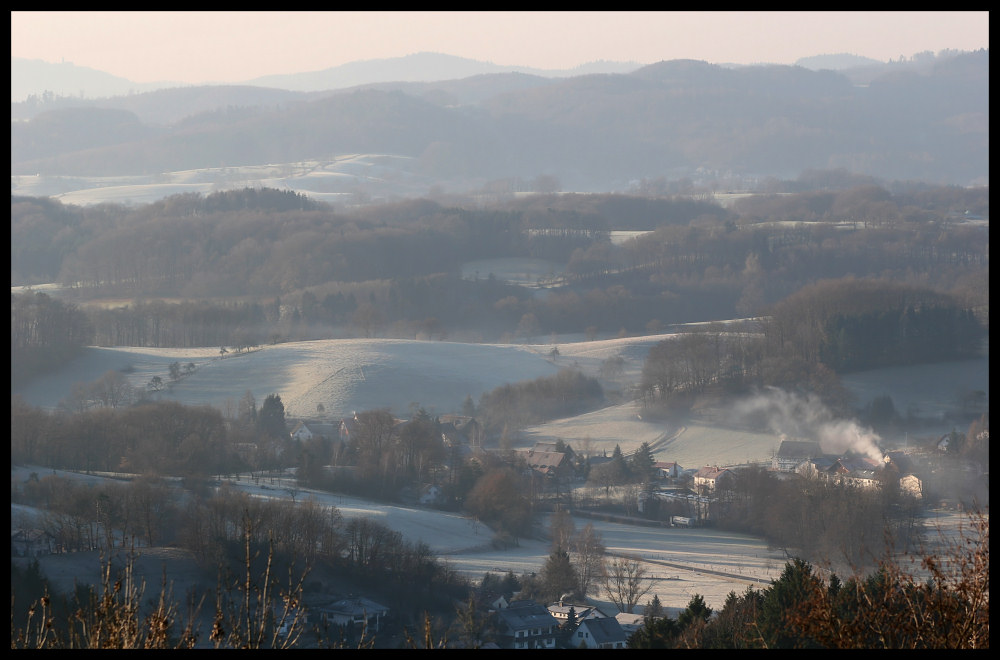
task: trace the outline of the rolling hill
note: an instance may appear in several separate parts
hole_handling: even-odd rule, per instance
[[[155,375],[168,384],[170,363],[195,364],[195,370],[153,396],[185,403],[235,410],[236,402],[249,390],[259,402],[272,392],[280,395],[288,419],[306,418],[334,422],[355,412],[384,408],[406,419],[420,406],[433,415],[459,413],[467,395],[477,403],[481,394],[501,385],[553,375],[561,368],[573,367],[598,378],[604,360],[621,356],[625,365],[613,380],[602,380],[606,394],[623,391],[640,380],[642,367],[651,346],[671,335],[650,336],[586,341],[571,337],[556,344],[485,344],[387,339],[346,339],[293,342],[269,346],[247,353],[221,355],[218,348],[183,349],[87,348],[84,355],[57,372],[41,377],[15,393],[30,404],[51,410],[69,396],[75,383],[92,382],[109,370],[125,372],[132,386],[143,390]],[[784,437],[810,434],[819,437],[844,436],[830,440],[832,451],[842,451],[858,438],[877,439],[870,431],[848,421],[831,419],[811,402],[770,401],[771,427],[763,431],[746,427],[735,405],[708,417],[655,419],[632,402],[610,401],[607,408],[522,429],[514,446],[530,447],[535,441],[559,438],[590,454],[610,453],[617,444],[627,454],[648,441],[659,461],[676,461],[685,467],[769,460]],[[862,406],[876,396],[891,394],[899,411],[927,418],[925,441],[952,429],[947,413],[958,408],[962,392],[982,388],[988,397],[988,358],[968,361],[852,374],[843,380]],[[802,424],[806,412],[812,424]]]

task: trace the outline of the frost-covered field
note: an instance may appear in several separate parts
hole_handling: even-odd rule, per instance
[[[521,344],[486,344],[388,339],[346,339],[297,342],[267,346],[249,353],[221,355],[218,348],[156,349],[129,347],[87,349],[85,354],[59,371],[39,379],[17,392],[27,403],[51,410],[70,395],[74,384],[94,381],[109,370],[123,372],[135,388],[144,389],[155,375],[168,386],[153,396],[190,405],[211,405],[226,411],[249,390],[259,403],[271,393],[280,395],[288,418],[318,418],[334,422],[357,411],[387,408],[404,419],[421,406],[433,415],[457,413],[468,395],[477,403],[481,394],[501,385],[551,375],[566,367],[580,368],[587,375],[598,376],[607,358],[622,357],[622,370],[603,385],[609,390],[639,383],[644,361],[652,345],[672,335],[654,335],[641,337],[584,341],[575,336],[553,343]],[[679,462],[685,468],[714,464],[731,464],[770,459],[783,437],[802,433],[800,408],[786,413],[785,426],[777,425],[764,433],[718,428],[706,423],[650,420],[636,404],[625,403],[522,430],[516,446],[529,446],[537,440],[559,438],[588,453],[610,452],[617,443],[626,453],[649,441],[658,460]],[[899,412],[917,411],[929,418],[927,435],[951,430],[942,412],[955,407],[960,396],[971,390],[984,390],[988,402],[988,358],[979,360],[872,371],[845,376],[843,380],[862,406],[876,396],[890,394]],[[195,364],[193,372],[172,383],[169,377],[170,363]]]
[[[649,347],[670,335],[587,341],[563,336],[555,343],[512,345],[372,339],[329,340],[279,344],[246,354],[221,357],[218,348],[182,349],[92,348],[74,363],[18,392],[29,403],[50,409],[67,397],[75,383],[93,381],[109,370],[125,371],[133,386],[143,387],[157,374],[167,383],[170,363],[195,363],[195,370],[159,395],[191,405],[209,404],[224,409],[250,390],[259,402],[270,393],[280,394],[288,417],[316,416],[319,403],[330,421],[357,411],[386,407],[405,418],[416,404],[435,414],[458,412],[467,394],[477,401],[480,394],[502,384],[554,374],[562,367],[575,366],[594,376],[608,357],[623,357],[623,369],[607,387],[622,387],[638,382]],[[720,607],[727,594],[778,576],[784,565],[783,555],[756,538],[712,530],[635,527],[578,518],[577,529],[592,521],[609,551],[644,557],[655,592],[666,607],[683,608],[694,593],[702,594],[711,608]],[[649,420],[634,404],[626,403],[523,430],[517,445],[530,446],[538,439],[562,438],[578,450],[592,453],[611,452],[617,443],[626,453],[649,441],[657,461],[675,461],[685,468],[769,459],[781,440],[781,428],[762,434],[686,422]],[[486,571],[538,571],[549,554],[544,540],[522,540],[518,547],[500,551],[490,546],[492,531],[459,515],[418,508],[378,504],[347,497],[300,491],[296,498],[310,497],[341,509],[345,516],[363,515],[377,518],[409,539],[423,541],[455,569],[478,580]],[[862,403],[877,395],[891,394],[901,412],[914,405],[945,406],[969,389],[984,389],[988,398],[988,359],[896,370],[880,370],[846,377],[844,381]],[[239,485],[263,497],[292,497],[280,482],[243,482]]]
[[[560,357],[549,357],[553,344],[477,344],[453,342],[385,339],[349,339],[308,341],[270,345],[249,353],[221,355],[219,348],[157,349],[131,347],[88,348],[85,354],[58,372],[39,379],[17,393],[31,404],[51,409],[67,396],[75,383],[91,382],[110,370],[123,371],[135,388],[144,388],[155,375],[171,386],[157,396],[191,405],[223,406],[227,399],[237,400],[249,389],[259,401],[271,393],[280,394],[288,417],[316,416],[318,404],[322,404],[327,416],[336,419],[356,411],[385,407],[400,415],[408,414],[413,403],[439,415],[458,411],[467,395],[478,401],[480,394],[500,385],[555,374],[560,368],[574,366],[596,375],[603,359],[620,353],[627,362],[623,377],[637,378],[649,347],[667,335],[628,339],[559,344]],[[171,384],[167,375],[170,363],[195,364],[194,372]]]
[[[200,169],[131,176],[97,177],[46,175],[11,175],[11,193],[17,195],[55,198],[67,204],[86,206],[103,203],[146,204],[180,193],[197,193],[205,195],[216,191],[252,187],[265,187],[295,191],[318,201],[335,202],[352,198],[359,187],[374,189],[391,188],[396,194],[425,193],[430,184],[411,173],[413,158],[405,156],[377,154],[343,154],[324,160]]]

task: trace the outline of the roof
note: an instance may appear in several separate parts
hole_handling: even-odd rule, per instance
[[[842,470],[851,473],[875,473],[883,466],[876,460],[864,457],[851,457],[840,457],[835,462],[834,469],[839,465]]]
[[[565,469],[570,466],[570,458],[568,454],[562,452],[536,451],[532,449],[519,452],[524,458],[527,464],[532,468],[545,473],[550,473],[560,469]]]
[[[512,631],[553,626],[557,626],[558,622],[544,606],[533,601],[519,600],[509,603],[507,608],[498,610],[497,614]]]
[[[612,617],[604,618],[592,618],[581,622],[580,627],[586,627],[586,629],[597,644],[618,642],[624,642],[627,636],[625,631],[617,619]]]
[[[694,475],[699,478],[710,479],[716,479],[724,473],[731,472],[726,468],[720,468],[717,466],[706,466],[697,471],[698,472]]]
[[[363,615],[370,616],[388,612],[389,608],[365,597],[352,597],[339,600],[332,603],[323,609],[329,612],[351,615]]]
[[[559,618],[567,618],[571,608],[574,612],[574,615],[577,621],[587,618],[600,617],[604,616],[595,606],[583,604],[574,604],[568,603],[564,604],[554,603],[547,606],[547,609],[550,613]]]
[[[557,441],[537,441],[532,449],[533,451],[548,452],[555,452],[559,451],[557,448],[559,444]],[[571,456],[575,453],[570,445],[564,443],[563,446],[564,447],[563,452]]]
[[[819,443],[814,441],[785,440],[779,445],[778,456],[784,458],[811,458],[821,455],[822,451]]]

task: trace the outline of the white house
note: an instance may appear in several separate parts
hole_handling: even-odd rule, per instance
[[[695,473],[693,481],[695,491],[702,494],[712,492],[719,488],[723,488],[734,479],[734,473],[730,470],[716,466],[705,466]]]
[[[291,432],[290,436],[292,440],[303,441],[311,440],[314,436],[314,434],[303,421],[299,421]]]
[[[654,462],[654,469],[657,475],[661,479],[675,479],[680,477],[684,469],[677,462]]]
[[[582,621],[573,634],[573,647],[598,648],[627,648],[627,634],[617,619],[610,617],[592,618]]]

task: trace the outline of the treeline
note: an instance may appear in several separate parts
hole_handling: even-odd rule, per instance
[[[11,381],[12,387],[22,384],[35,375],[57,368],[74,357],[93,340],[93,327],[88,316],[75,305],[50,297],[42,292],[11,295]]]
[[[377,213],[364,211],[346,216],[291,192],[245,190],[207,195],[179,195],[136,209],[107,205],[67,212],[50,202],[12,196],[12,279],[16,282],[60,281],[86,295],[164,296],[195,298],[279,295],[330,282],[350,282],[411,277],[443,272],[456,272],[463,261],[496,256],[527,256],[520,231],[520,214],[487,211],[475,212],[415,202],[398,211],[390,206]],[[21,258],[21,254],[37,256],[34,262]],[[392,221],[399,214],[405,222]]]
[[[555,375],[522,382],[504,384],[482,394],[477,410],[484,420],[488,432],[501,433],[506,426],[512,432],[525,426],[563,417],[569,417],[597,408],[604,401],[604,392],[597,379],[583,375],[579,370],[564,368]]]
[[[953,222],[966,211],[988,214],[988,189],[897,187],[893,193],[870,182],[850,181],[842,188],[750,197],[727,209],[705,199],[677,198],[650,199],[625,195],[541,195],[490,208],[466,208],[419,200],[372,206],[344,214],[293,193],[265,189],[179,195],[136,208],[113,205],[69,207],[50,200],[11,196],[12,283],[60,281],[70,286],[65,298],[125,297],[133,302],[113,308],[84,307],[95,333],[87,340],[99,345],[200,346],[359,336],[505,341],[552,333],[657,333],[674,324],[761,315],[807,286],[848,277],[889,281],[951,294],[959,307],[988,322],[988,226]],[[478,258],[543,257],[564,265],[562,285],[541,297],[484,273],[476,280],[461,279],[462,265]],[[866,360],[889,358],[858,354],[850,338],[888,330],[892,319],[843,320],[828,332],[825,358],[843,368],[862,368]],[[931,344],[935,326],[947,323],[926,305],[898,308],[897,332],[907,335],[894,359],[913,359]],[[805,350],[816,360],[823,331],[813,323],[800,329],[814,344]],[[653,230],[621,244],[611,242],[608,232],[617,229]],[[971,329],[968,317],[950,321]],[[927,325],[918,332],[903,325]]]
[[[345,519],[339,509],[309,501],[260,499],[224,484],[213,493],[191,481],[186,489],[151,475],[130,481],[85,484],[61,476],[40,474],[13,488],[12,503],[46,508],[46,516],[40,525],[62,552],[112,548],[125,538],[140,552],[146,546],[169,546],[189,550],[203,570],[204,584],[200,585],[210,602],[215,602],[215,574],[220,576],[219,588],[232,576],[249,570],[248,579],[266,580],[268,575],[305,576],[309,581],[335,579],[351,585],[363,584],[391,608],[399,621],[414,624],[425,611],[450,611],[453,602],[468,593],[468,582],[438,560],[424,543],[410,541],[378,521],[365,518]],[[20,624],[32,600],[42,597],[41,585],[34,585],[38,591],[17,590],[18,603],[12,603],[12,620]],[[14,519],[15,528],[34,523]]]
[[[956,298],[933,289],[883,280],[846,278],[839,280],[822,281],[804,288],[775,305],[764,324],[765,353],[769,355],[792,355],[809,362],[822,363],[839,372],[916,363],[970,358],[980,354],[987,330],[971,308],[965,307]]]
[[[833,409],[848,413],[849,397],[837,374],[863,369],[972,358],[982,353],[982,341],[989,335],[978,316],[953,297],[928,288],[905,285],[889,281],[848,278],[821,282],[805,287],[767,310],[767,314],[754,322],[740,325],[713,324],[662,341],[651,348],[643,367],[640,395],[648,402],[672,405],[690,405],[694,398],[712,390],[736,393],[767,386],[819,395]]]
[[[921,521],[922,503],[900,491],[898,480],[901,475],[896,470],[888,470],[877,489],[864,489],[816,480],[783,481],[764,468],[748,467],[738,471],[732,488],[721,491],[713,504],[717,527],[765,538],[770,546],[784,548],[802,558],[822,560],[846,567],[875,566],[888,546],[899,552],[914,551],[925,539]]]
[[[80,412],[62,410],[49,413],[29,405],[14,396],[11,405],[11,461],[17,463],[35,464],[56,469],[207,476],[250,467],[237,453],[237,444],[257,440],[259,434],[255,431],[244,434],[230,431],[220,410],[207,406],[185,406],[176,402],[154,402],[130,406],[103,406]]]
[[[961,539],[937,553],[922,553],[920,557],[925,573],[887,557],[869,574],[852,573],[846,580],[798,558],[787,562],[779,578],[763,589],[748,587],[743,593],[730,592],[721,608],[714,610],[706,606],[702,597],[696,594],[676,618],[665,616],[657,598],[647,605],[642,627],[629,638],[628,649],[851,649],[855,650],[898,649],[989,649],[989,605],[988,518],[981,514],[970,516],[970,523]]]

